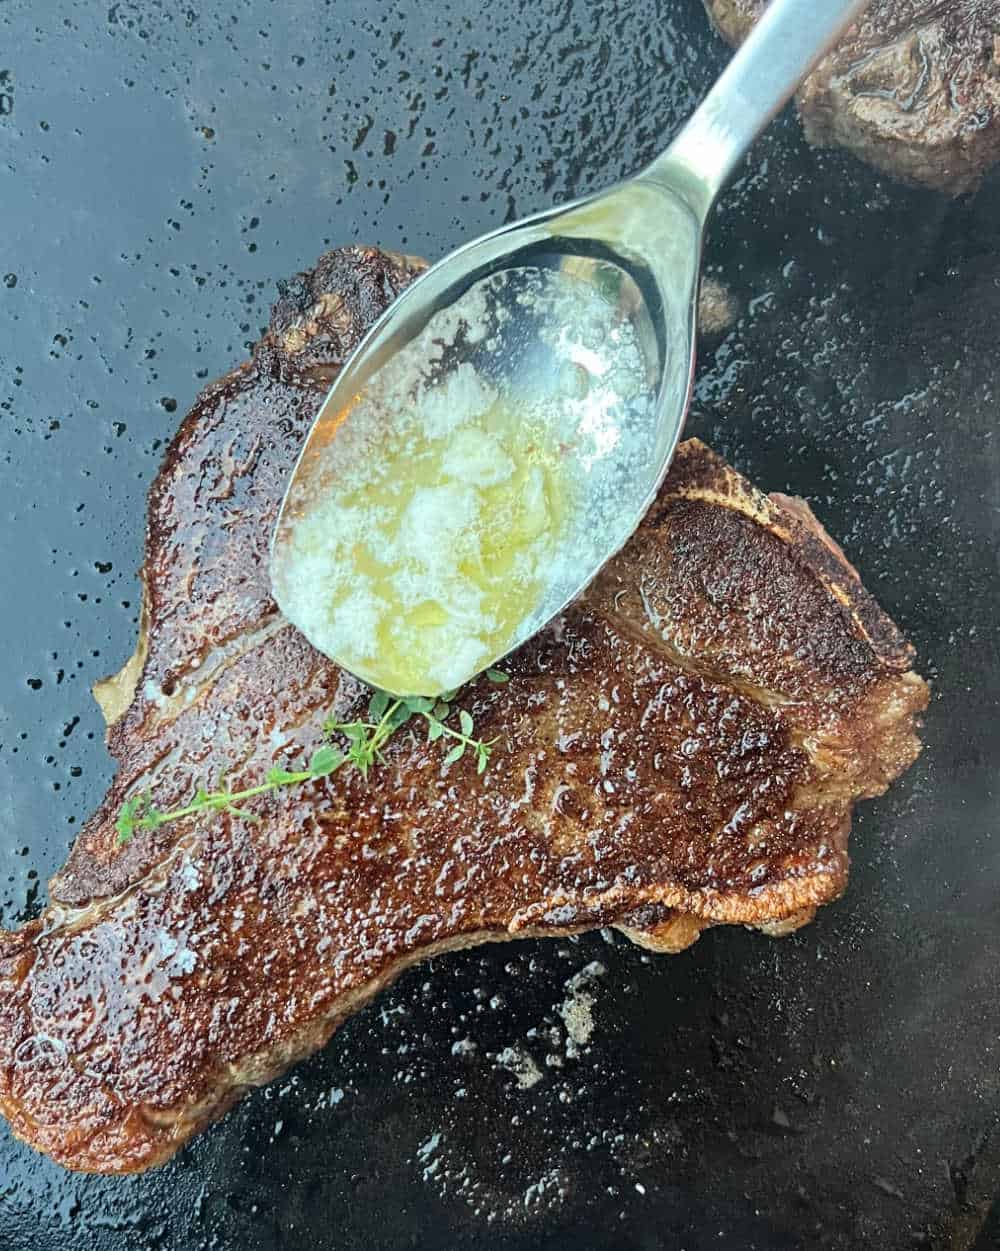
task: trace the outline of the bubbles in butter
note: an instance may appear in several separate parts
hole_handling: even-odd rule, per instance
[[[407,347],[388,362],[342,412],[322,423],[307,450],[306,488],[276,541],[288,546],[274,568],[274,590],[281,608],[318,648],[367,682],[398,694],[434,694],[452,688],[500,657],[544,622],[558,604],[553,598],[608,546],[630,459],[649,454],[649,384],[646,363],[629,316],[622,312],[620,288],[565,266],[558,270],[524,268],[493,276],[471,287],[457,303],[439,313]]]
[[[421,427],[419,406],[412,413],[417,429],[389,432],[378,469],[365,483],[345,485],[301,520],[297,550],[308,559],[324,592],[300,604],[307,633],[323,640],[324,648],[387,690],[437,694],[505,650],[516,627],[539,603],[545,561],[553,560],[566,515],[570,488],[557,451],[546,445],[543,433],[520,420],[496,392],[465,380],[463,364],[444,389],[454,412],[465,418],[452,432],[433,435]]]

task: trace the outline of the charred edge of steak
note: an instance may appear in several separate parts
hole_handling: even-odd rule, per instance
[[[903,673],[912,663],[916,653],[897,626],[865,588],[856,569],[850,564],[839,545],[830,537],[804,502],[776,493],[770,497],[741,477],[720,457],[697,440],[689,440],[678,448],[670,473],[671,495],[687,495],[737,510],[787,543],[809,575],[819,580],[844,611],[853,634],[868,645],[879,662],[893,672]],[[654,505],[650,515],[654,523],[661,501]]]
[[[369,327],[428,264],[421,258],[367,248],[349,247],[324,254],[314,268],[278,285],[279,297],[273,309],[269,332],[262,344],[263,351],[276,348],[283,364],[297,371],[313,371],[311,377],[330,381]]]

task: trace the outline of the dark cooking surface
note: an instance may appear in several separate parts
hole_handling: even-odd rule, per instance
[[[883,182],[848,158],[807,152],[789,118],[760,144],[718,216],[709,258],[732,287],[742,318],[721,343],[704,347],[690,429],[765,486],[805,494],[915,645],[934,686],[923,759],[886,798],[860,809],[849,894],[798,935],[778,943],[740,930],[711,932],[679,958],[648,957],[619,939],[520,945],[449,957],[413,971],[286,1080],[255,1095],[164,1170],[127,1182],[70,1176],[0,1133],[0,1247],[3,1251],[228,1248],[716,1248],[994,1246],[1000,1221],[987,1213],[1000,1184],[1000,912],[997,901],[997,550],[1000,485],[996,346],[1000,309],[1000,180],[959,204]],[[695,3],[435,5],[255,0],[219,5],[8,0],[0,9],[0,434],[3,495],[0,600],[5,606],[0,681],[0,921],[12,926],[31,913],[110,774],[90,685],[132,650],[144,493],[169,435],[204,380],[231,367],[262,324],[276,284],[335,243],[362,239],[435,257],[468,234],[636,169],[689,111],[725,58]],[[571,1046],[560,1015],[569,979],[586,967],[594,1027],[589,1043]],[[511,1072],[527,1051],[543,1079],[522,1091]]]

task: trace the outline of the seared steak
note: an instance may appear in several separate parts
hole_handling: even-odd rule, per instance
[[[925,185],[957,195],[975,188],[986,170],[1000,158],[1000,0],[874,0],[863,19],[804,82],[796,97],[808,140],[818,146],[841,145],[879,169],[906,182]],[[767,0],[704,0],[718,31],[734,45],[742,41],[766,6]]]
[[[164,809],[225,772],[234,787],[312,752],[328,713],[345,720],[363,710],[368,695],[280,618],[267,588],[268,540],[287,474],[332,375],[364,330],[420,268],[418,262],[357,247],[330,254],[285,288],[251,361],[205,391],[180,427],[150,494],[140,648],[120,674],[97,688],[118,773],[104,803],[82,831],[38,921],[0,937],[0,1105],[18,1136],[70,1168],[122,1174],[159,1164],[237,1099],[326,1042],[339,1023],[408,965],[432,953],[487,941],[615,926],[654,950],[679,951],[713,923],[742,923],[787,933],[844,890],[852,802],[881,792],[918,754],[915,725],[927,688],[910,668],[912,651],[804,506],[759,493],[700,442],[683,443],[662,493],[634,539],[572,610],[508,661],[509,684],[474,683],[461,697],[484,737],[501,736],[489,771],[480,779],[470,758],[447,766],[439,745],[404,727],[367,783],[348,771],[256,801],[257,823],[220,813],[143,832],[120,848],[113,823],[125,797],[148,788]]]

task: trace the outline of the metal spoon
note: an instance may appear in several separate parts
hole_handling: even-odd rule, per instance
[[[706,219],[721,188],[756,137],[849,23],[865,9],[868,0],[775,0],[670,147],[638,175],[610,189],[498,229],[460,248],[428,270],[379,319],[344,366],[320,410],[291,478],[272,539],[271,576],[275,597],[287,617],[341,666],[395,695],[431,694],[461,685],[530,637],[563,609],[625,543],[657,494],[681,433],[692,389],[700,260]],[[377,647],[353,647],[345,615],[340,632],[322,627],[303,600],[303,587],[330,572],[305,553],[302,536],[316,504],[338,489],[347,463],[377,463],[380,439],[412,401],[415,385],[439,389],[450,410],[467,402],[469,364],[517,409],[547,396],[540,418],[553,442],[576,459],[577,503],[557,558],[550,559],[536,601],[503,637],[480,642],[479,653],[448,648],[437,676],[408,684],[388,671]],[[429,541],[446,547],[455,537],[443,532]]]

